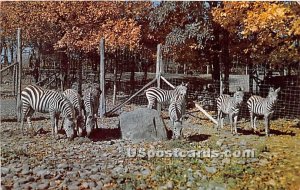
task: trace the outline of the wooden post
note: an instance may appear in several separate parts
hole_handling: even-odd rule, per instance
[[[160,75],[161,77],[161,44],[158,44],[157,49],[157,56],[156,67],[156,71],[157,87],[160,88],[161,88]],[[160,115],[161,111],[161,106],[158,102],[157,105],[157,110],[159,113]]]
[[[20,105],[21,97],[21,88],[22,72],[22,55],[21,34],[21,30],[22,29],[18,28],[17,33],[17,54],[18,70],[18,75],[17,82],[18,80],[17,96],[17,106],[18,110],[17,111],[18,120],[20,123],[21,119],[21,114],[20,116],[21,111],[21,107],[19,106],[18,105]]]
[[[103,118],[106,111],[105,90],[105,59],[104,55],[105,51],[105,40],[102,38],[100,41],[100,88],[102,92],[100,98],[99,112],[100,118]]]
[[[112,58],[111,61],[111,65],[112,63],[114,68],[113,69],[114,74],[113,83],[113,105],[115,105],[116,101],[116,97],[117,85],[116,87],[117,79],[117,62],[115,58],[114,62]]]
[[[218,123],[213,117],[209,115],[210,114],[206,112],[200,105],[195,102],[194,101],[196,108],[197,108],[206,116],[210,119],[213,123],[218,124]]]
[[[16,77],[15,79],[16,75],[17,69],[16,70],[17,66],[15,64],[13,67],[13,96],[15,96],[16,92]]]

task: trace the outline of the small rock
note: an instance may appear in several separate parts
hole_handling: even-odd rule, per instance
[[[266,159],[261,159],[258,164],[262,166],[263,166],[269,163],[270,162]]]
[[[173,189],[174,187],[174,185],[172,181],[168,181],[166,185],[167,189]]]
[[[97,188],[102,189],[103,185],[104,185],[102,181],[98,181],[96,182],[97,184]]]
[[[240,143],[241,146],[246,146],[247,144],[247,142],[245,140],[241,140]]]
[[[91,174],[90,179],[91,179],[95,181],[97,181],[101,179],[101,176],[96,174],[92,175]]]
[[[49,188],[49,183],[42,183],[43,184],[40,184],[36,187],[40,190],[44,190]]]
[[[89,183],[88,182],[84,182],[81,184],[81,188],[82,187],[86,189],[89,187]]]
[[[205,166],[206,171],[209,173],[213,174],[217,172],[217,169],[215,167],[211,167]]]
[[[88,185],[90,188],[93,188],[97,186],[97,184],[93,181],[91,182],[89,182]]]
[[[45,169],[41,170],[40,170],[36,172],[36,175],[42,178],[43,179],[49,179],[50,177],[50,171],[46,169],[44,170]]]
[[[7,175],[10,171],[10,169],[5,167],[1,167],[1,175]]]
[[[245,165],[246,163],[246,161],[244,160],[240,160],[236,162],[238,163],[236,164]]]
[[[222,163],[223,165],[231,163],[230,162],[230,158],[224,158],[222,161]]]
[[[69,167],[67,164],[63,163],[59,164],[57,167],[60,169],[65,169]]]
[[[219,139],[216,143],[216,145],[221,147],[224,141],[223,139]]]
[[[150,169],[146,168],[142,170],[141,173],[142,175],[147,176],[151,173]]]
[[[70,190],[79,190],[80,188],[80,187],[73,185],[69,185],[68,188]]]

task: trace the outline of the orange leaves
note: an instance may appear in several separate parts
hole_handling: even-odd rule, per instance
[[[136,17],[145,14],[145,9],[150,6],[149,2],[86,2],[80,1],[78,2],[5,2],[2,7],[5,11],[1,16],[0,22],[2,29],[4,26],[4,35],[14,34],[17,27],[22,27],[25,38],[29,41],[37,41],[38,39],[47,40],[57,48],[66,48],[70,50],[78,50],[91,51],[97,49],[101,37],[106,37],[106,44],[113,46],[128,46],[132,48],[138,47],[141,36],[141,27],[137,21]]]

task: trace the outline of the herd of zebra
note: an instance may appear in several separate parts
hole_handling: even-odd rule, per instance
[[[161,103],[169,101],[169,115],[172,125],[172,130],[173,134],[172,138],[179,138],[182,134],[182,120],[185,113],[185,105],[186,99],[188,82],[187,84],[182,83],[173,90],[164,90],[159,88],[153,87],[149,88],[146,92],[146,96],[148,100],[148,108],[152,108],[155,102]],[[275,90],[271,87],[269,90],[268,96],[264,98],[260,96],[253,95],[248,99],[247,104],[250,114],[250,119],[251,127],[256,133],[257,131],[256,122],[257,116],[262,115],[264,116],[265,124],[265,135],[269,137],[270,120],[274,112],[275,105],[278,99],[278,93],[281,89],[279,88]],[[220,126],[223,130],[223,122],[225,114],[229,116],[229,120],[231,128],[231,133],[237,134],[237,121],[242,102],[244,101],[244,93],[242,88],[238,88],[235,93],[231,96],[227,94],[220,95],[217,99],[217,129],[218,131]]]
[[[23,122],[26,117],[30,129],[32,127],[31,122],[31,118],[34,112],[49,113],[52,127],[52,133],[55,137],[58,132],[58,122],[60,114],[63,119],[62,126],[68,138],[72,139],[76,136],[90,136],[92,132],[97,127],[97,116],[101,91],[97,84],[93,84],[86,87],[83,92],[82,98],[75,89],[68,89],[61,93],[57,91],[44,89],[35,85],[28,85],[21,93],[21,100],[18,109],[20,110],[21,128],[23,131]],[[182,121],[185,114],[188,83],[182,83],[173,90],[166,90],[155,87],[151,87],[145,91],[148,102],[148,108],[152,109],[155,103],[160,103],[169,102],[169,107],[168,111],[172,127],[173,139],[179,139],[182,135]],[[274,112],[274,107],[278,99],[278,94],[280,88],[276,89],[270,88],[267,98],[253,95],[249,98],[247,102],[250,114],[250,123],[255,132],[257,131],[256,123],[257,115],[263,115],[265,120],[265,135],[269,135],[270,118]],[[224,114],[229,115],[229,119],[232,133],[237,135],[237,120],[240,108],[244,98],[244,94],[243,89],[238,88],[232,96],[226,94],[220,95],[217,99],[217,118],[218,122],[217,127],[219,131],[219,127],[223,128],[223,124]]]
[[[100,88],[96,85],[89,85],[84,89],[82,99],[76,90],[72,89],[68,89],[61,93],[57,91],[44,89],[41,87],[34,85],[28,85],[21,93],[21,100],[18,108],[20,111],[21,128],[23,131],[23,123],[25,118],[26,118],[29,126],[32,130],[31,119],[34,112],[49,113],[51,121],[52,129],[52,133],[55,137],[58,132],[58,126],[59,116],[61,115],[63,119],[63,128],[66,134],[69,139],[74,139],[76,132],[78,136],[83,136],[85,135],[90,136],[92,132],[97,126],[97,112],[99,105],[99,101],[101,92]]]

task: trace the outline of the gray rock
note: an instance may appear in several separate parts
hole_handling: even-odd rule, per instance
[[[224,158],[222,161],[222,163],[223,165],[231,163],[230,162],[230,158]]]
[[[101,179],[101,176],[97,174],[93,174],[95,175],[91,175],[89,178],[95,181],[97,181]]]
[[[165,186],[168,188],[166,189],[173,189],[174,187],[174,185],[172,181],[168,181]]]
[[[69,167],[68,164],[62,163],[57,166],[59,169],[67,169]]]
[[[81,185],[82,187],[86,189],[89,188],[89,183],[87,182],[83,182]]]
[[[42,169],[44,170],[40,170],[36,172],[36,175],[42,178],[43,179],[48,179],[50,176],[50,171],[46,169]]]
[[[103,185],[104,185],[102,181],[98,181],[96,182],[97,184],[97,188],[98,188],[102,189]]]
[[[167,140],[167,135],[163,120],[157,111],[153,109],[143,108],[139,108],[131,112],[126,112],[121,114],[120,119],[120,126],[122,138],[128,140],[138,141],[142,141],[143,140],[148,141]]]
[[[8,174],[10,172],[10,168],[2,167],[1,168],[1,175],[5,175],[4,176]]]
[[[48,182],[44,183],[46,182],[43,183],[38,185],[37,188],[40,190],[44,190],[49,188],[49,183]]]
[[[23,175],[27,175],[32,173],[32,171],[30,171],[29,167],[25,167],[24,169],[23,167],[21,174]]]
[[[96,183],[92,181],[93,182],[89,182],[88,185],[90,188],[93,188],[97,186],[97,184]]]
[[[151,174],[151,170],[148,168],[144,168],[141,172],[141,173],[143,176],[147,176]]]
[[[223,139],[219,139],[216,143],[216,145],[221,147],[224,141]]]
[[[205,166],[206,171],[209,173],[213,174],[217,172],[217,169],[215,167],[211,167]]]
[[[71,185],[69,185],[68,188],[70,190],[79,190],[81,188],[79,186]]]

